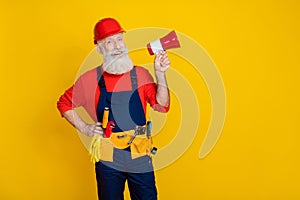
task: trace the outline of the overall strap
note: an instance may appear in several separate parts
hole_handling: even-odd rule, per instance
[[[101,68],[99,65],[97,68],[97,81],[99,82],[100,79],[102,75]]]
[[[137,86],[137,82],[136,69],[134,66],[133,68],[130,72],[131,80],[132,87],[132,91],[135,91],[138,87]]]
[[[101,66],[97,67],[97,76],[98,84],[100,88],[101,91],[105,91],[106,93],[106,87],[104,79],[104,75],[103,77],[102,72],[100,67]]]

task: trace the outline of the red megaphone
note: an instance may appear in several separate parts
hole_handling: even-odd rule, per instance
[[[150,55],[153,55],[159,53],[160,51],[164,51],[168,49],[174,48],[178,48],[180,47],[180,43],[174,30],[162,38],[160,39],[158,39],[147,44],[147,48]]]

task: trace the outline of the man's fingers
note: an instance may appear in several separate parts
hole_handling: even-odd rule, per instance
[[[96,125],[97,126],[101,126],[103,124],[101,122],[97,122]]]
[[[170,64],[170,62],[167,54],[164,50],[163,52],[161,52],[156,56],[158,56],[157,60],[158,58],[161,67],[164,68],[169,66]]]
[[[93,128],[96,130],[102,130],[102,127],[101,126],[97,126],[97,125]]]
[[[90,124],[86,126],[86,129],[85,134],[89,136],[100,135],[104,134],[103,133],[103,130],[101,126],[101,124],[102,123],[98,122],[94,124]]]
[[[93,134],[96,135],[102,135],[103,134],[103,130],[101,126],[103,124],[99,122],[97,122],[94,127]]]
[[[102,134],[104,132],[102,130],[98,130],[96,129],[92,132],[98,134]]]

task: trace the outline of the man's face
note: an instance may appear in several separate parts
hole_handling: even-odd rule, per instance
[[[111,56],[117,57],[121,55],[122,53],[122,52],[118,50],[122,49],[127,47],[126,46],[123,39],[123,35],[122,33],[118,33],[120,34],[113,35],[105,38],[100,41],[99,42],[104,49],[105,52],[102,52],[103,55],[105,55],[105,53],[111,53]]]
[[[121,74],[129,71],[133,68],[133,64],[131,60],[128,55],[128,51],[124,42],[122,33],[120,33],[105,38],[99,41],[98,42],[98,48],[99,52],[103,55],[104,59],[104,62],[102,66],[104,70],[105,71],[112,74]]]

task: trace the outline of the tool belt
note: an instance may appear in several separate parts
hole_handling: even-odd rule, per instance
[[[124,149],[130,146],[132,160],[138,158],[142,156],[149,155],[152,148],[152,139],[147,132],[147,125],[144,126],[138,126],[133,130],[126,131],[120,132],[113,132],[110,137],[111,138],[101,138],[100,143],[100,159],[104,161],[108,161],[112,162],[113,160],[113,156],[114,148],[123,149]]]

